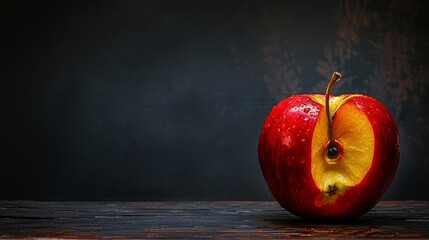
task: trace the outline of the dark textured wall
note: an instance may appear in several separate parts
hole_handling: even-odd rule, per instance
[[[376,97],[390,109],[400,128],[402,146],[401,161],[396,179],[385,196],[389,199],[429,199],[429,158],[425,151],[429,144],[428,80],[429,72],[428,31],[424,25],[428,13],[422,1],[380,1],[224,1],[94,1],[58,3],[2,3],[1,126],[2,145],[0,175],[0,199],[89,200],[271,199],[258,166],[257,145],[260,128],[271,107],[282,98],[298,93],[323,92],[329,75],[334,71],[342,71],[344,78],[334,90],[335,94],[358,92]]]

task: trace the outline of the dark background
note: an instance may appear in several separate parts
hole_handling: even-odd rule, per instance
[[[342,72],[344,78],[334,90],[335,94],[358,92],[376,97],[390,109],[400,128],[402,149],[397,177],[385,196],[386,199],[429,199],[429,158],[427,153],[429,130],[428,96],[429,86],[427,8],[421,1],[170,1],[75,1],[58,3],[2,3],[1,134],[0,199],[73,200],[260,200],[271,199],[260,170],[257,155],[257,143],[260,129],[267,114],[280,99],[297,93],[324,92],[328,77],[335,70]]]

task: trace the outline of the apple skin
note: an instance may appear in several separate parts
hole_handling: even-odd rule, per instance
[[[398,128],[392,116],[383,104],[373,98],[362,95],[356,95],[340,107],[350,103],[366,115],[371,124],[374,137],[374,149],[373,160],[368,172],[359,184],[348,189],[332,203],[321,205],[317,203],[320,197],[321,191],[316,185],[311,173],[311,144],[314,129],[319,115],[325,114],[323,106],[312,99],[312,95],[296,95],[283,100],[275,106],[269,114],[261,130],[258,148],[259,161],[265,179],[271,193],[281,206],[293,214],[306,219],[323,220],[334,220],[355,218],[365,213],[375,206],[394,179],[400,156],[400,149]],[[284,139],[291,133],[294,139]],[[332,122],[335,126],[335,114]]]

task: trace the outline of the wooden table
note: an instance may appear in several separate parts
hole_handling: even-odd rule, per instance
[[[240,238],[249,239],[284,238],[288,237],[297,238],[412,238],[429,238],[429,201],[381,202],[372,210],[365,215],[353,221],[336,223],[308,222],[294,216],[285,211],[276,202],[252,202],[248,201],[232,202],[46,202],[24,201],[0,201],[0,238],[19,238],[38,237],[61,238],[169,238],[177,239],[188,238],[202,239],[209,238]]]

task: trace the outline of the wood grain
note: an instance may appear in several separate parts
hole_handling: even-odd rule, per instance
[[[177,239],[192,238],[242,238],[246,239],[301,238],[429,238],[429,201],[381,202],[372,210],[365,215],[353,221],[329,223],[323,222],[307,222],[290,214],[284,210],[275,202],[252,202],[248,201],[232,202],[46,202],[24,201],[0,201],[0,238],[28,238],[37,237],[60,238],[150,238],[154,239],[169,238]]]

